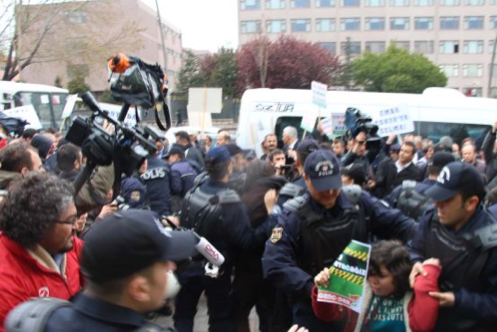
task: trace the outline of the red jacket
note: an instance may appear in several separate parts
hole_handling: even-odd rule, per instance
[[[11,240],[6,236],[0,233],[0,332],[4,331],[4,321],[9,311],[21,303],[33,297],[53,297],[67,300],[74,296],[82,287],[83,278],[80,273],[78,258],[83,246],[83,241],[74,236],[74,246],[72,250],[65,254],[65,261],[61,273],[55,271],[47,267],[42,264],[43,258],[36,259],[25,249],[17,243]],[[42,252],[40,257],[44,257]],[[46,262],[50,262],[50,258]]]
[[[405,317],[412,332],[427,332],[434,329],[438,316],[439,302],[427,293],[433,291],[438,293],[439,289],[437,282],[441,271],[439,267],[429,264],[425,264],[424,268],[428,274],[426,277],[418,276],[414,285],[414,293],[412,297],[410,293],[406,295],[405,299],[410,299],[407,307],[408,317]],[[355,312],[347,308],[340,305],[317,301],[317,289],[315,286],[312,293],[312,305],[314,314],[320,319],[327,322],[346,319],[346,326],[343,332],[351,332],[356,330],[357,323],[362,324],[362,322],[358,322],[359,315]],[[371,299],[365,299],[363,301],[370,301]]]

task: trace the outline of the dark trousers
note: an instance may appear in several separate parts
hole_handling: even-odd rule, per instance
[[[188,269],[180,274],[180,282],[182,287],[176,299],[176,305],[174,317],[175,327],[178,332],[192,332],[199,299],[204,289],[207,301],[209,320],[209,332],[234,332],[233,309],[233,302],[230,296],[231,288],[231,277],[228,271],[216,279],[205,276],[203,268]]]

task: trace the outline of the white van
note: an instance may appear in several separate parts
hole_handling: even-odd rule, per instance
[[[43,128],[54,127],[56,128],[60,125],[62,113],[67,100],[68,90],[46,85],[21,83],[4,81],[0,81],[0,111],[6,110],[22,106],[32,105],[37,113]]]
[[[443,136],[450,135],[457,140],[469,136],[476,138],[484,133],[497,119],[497,99],[467,97],[457,90],[446,88],[428,88],[421,94],[406,94],[344,91],[327,91],[327,113],[343,114],[347,108],[352,107],[356,108],[375,119],[381,110],[404,105],[408,107],[415,126],[415,133],[436,142]],[[266,134],[275,133],[281,140],[282,130],[287,126],[300,127],[303,114],[317,107],[312,102],[312,92],[308,90],[268,89],[252,89],[245,92],[242,98],[241,103],[237,137],[237,143],[243,148],[255,148],[258,154],[262,154],[261,144]],[[300,137],[302,138],[303,130],[299,129]],[[321,118],[326,115],[320,114]]]

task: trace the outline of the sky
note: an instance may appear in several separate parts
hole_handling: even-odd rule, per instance
[[[189,48],[197,50],[206,50],[216,52],[221,47],[237,48],[238,44],[237,13],[237,0],[158,0],[161,17],[181,31],[183,43],[183,48]],[[141,0],[156,11],[155,0]]]

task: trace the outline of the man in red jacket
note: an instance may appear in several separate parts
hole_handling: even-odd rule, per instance
[[[73,199],[73,188],[68,182],[46,173],[35,172],[13,183],[0,211],[0,332],[4,331],[3,325],[8,312],[21,303],[33,297],[54,297],[62,299],[68,299],[75,295],[82,287],[82,281],[78,260],[79,253],[82,249],[83,242],[74,236],[75,225],[78,218]]]

